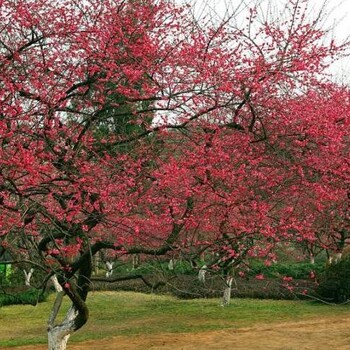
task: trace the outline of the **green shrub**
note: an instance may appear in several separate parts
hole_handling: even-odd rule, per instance
[[[287,276],[296,279],[309,279],[312,272],[317,276],[323,273],[325,267],[323,263],[313,264],[304,262],[294,263],[277,263],[270,266],[266,266],[263,262],[259,261],[252,261],[250,264],[251,272],[250,270],[250,275],[258,274],[262,274],[267,277],[275,278]]]
[[[35,305],[40,302],[46,301],[48,295],[47,293],[43,293],[41,292],[43,291],[32,288],[27,290],[19,291],[14,291],[0,292],[0,306],[20,304],[26,304]]]
[[[321,275],[319,279],[319,284],[316,290],[317,296],[324,300],[335,303],[342,303],[350,299],[350,259],[345,259],[335,264],[329,265]]]
[[[169,261],[153,261],[147,262],[141,264],[141,265],[132,271],[138,274],[143,274],[145,275],[154,274],[177,275],[190,275],[197,274],[199,270],[197,270],[192,267],[190,262],[186,261],[175,261],[173,268],[173,271],[169,269]]]

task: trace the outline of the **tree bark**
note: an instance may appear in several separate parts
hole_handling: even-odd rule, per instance
[[[48,350],[66,350],[68,340],[71,334],[76,330],[75,321],[78,316],[78,313],[72,305],[68,311],[64,320],[61,324],[55,326],[49,325],[48,330]],[[57,310],[58,313],[59,306]],[[52,311],[55,312],[55,310]]]
[[[95,254],[92,259],[93,259],[93,271],[94,275],[98,275],[99,273],[99,261],[100,259],[99,254]]]
[[[92,257],[91,253],[84,255],[80,262],[78,277],[75,278],[73,274],[64,276],[57,276],[57,283],[62,289],[57,295],[48,322],[48,350],[66,350],[68,340],[71,334],[72,334],[79,329],[87,322],[89,315],[88,309],[85,302],[88,294],[93,266],[92,263]],[[72,303],[64,319],[61,323],[57,324],[55,322],[63,300],[65,295],[68,296]]]
[[[233,281],[233,277],[231,276],[227,276],[226,279],[225,283],[226,285],[224,291],[222,302],[222,306],[226,306],[230,304],[231,296],[231,290]]]
[[[33,274],[34,270],[32,267],[29,271],[28,273],[24,268],[23,270],[25,277],[25,284],[26,286],[30,286],[30,281]]]
[[[314,255],[310,255],[310,262],[311,264],[315,264],[315,259]]]
[[[198,276],[198,278],[201,283],[205,283],[205,279],[207,271],[207,266],[205,265],[203,265],[199,271]]]
[[[106,276],[107,278],[112,276],[113,272],[113,268],[114,262],[112,261],[106,261],[105,266],[106,264]]]
[[[141,259],[139,254],[133,254],[132,259],[132,270],[134,270],[140,266],[141,264]]]
[[[60,284],[59,283],[56,275],[53,275],[51,278],[51,280],[57,293],[62,292],[63,290]]]
[[[175,267],[175,263],[174,259],[170,259],[169,263],[168,264],[168,270],[173,271]]]

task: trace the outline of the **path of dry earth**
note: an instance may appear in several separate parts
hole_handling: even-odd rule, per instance
[[[225,350],[229,349],[242,350],[318,350],[350,350],[350,318],[328,318],[309,321],[294,322],[270,325],[262,325],[250,328],[244,328],[237,330],[230,329],[200,333],[171,334],[147,335],[128,337],[117,336],[112,338],[96,341],[89,341],[82,343],[69,343],[68,350],[156,350],[160,349],[165,350]],[[48,348],[42,345],[40,346],[25,346],[13,348],[6,348],[2,350],[43,350]]]

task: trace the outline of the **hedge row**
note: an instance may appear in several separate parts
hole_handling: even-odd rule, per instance
[[[276,278],[288,276],[294,279],[303,279],[307,280],[316,276],[319,276],[325,271],[326,265],[323,263],[314,264],[302,262],[298,263],[278,263],[267,266],[261,261],[254,261],[250,263],[250,270],[249,275],[263,274],[265,277]]]
[[[48,294],[33,288],[21,291],[4,291],[0,292],[0,306],[20,304],[26,304],[35,305],[39,302],[46,301]]]

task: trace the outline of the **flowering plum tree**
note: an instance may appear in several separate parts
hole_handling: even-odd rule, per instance
[[[217,266],[224,266],[229,279],[229,269],[247,256],[270,255],[275,243],[283,239],[312,240],[323,209],[347,203],[348,169],[348,139],[347,135],[349,102],[347,90],[326,82],[323,72],[330,60],[343,49],[332,42],[325,44],[318,22],[305,16],[307,1],[288,1],[287,6],[291,16],[284,21],[258,22],[256,10],[250,10],[246,26],[239,28],[229,20],[209,26],[194,21],[186,8],[178,7],[165,0],[112,0],[60,1],[2,0],[0,14],[0,142],[0,241],[3,248],[14,253],[18,262],[25,260],[46,273],[45,282],[55,274],[63,290],[58,295],[48,322],[49,349],[65,349],[70,334],[83,326],[88,318],[87,298],[92,270],[92,257],[104,248],[123,254],[162,255],[174,249],[186,249],[192,245],[218,253]],[[64,295],[71,300],[72,305],[62,323],[54,323]]]

